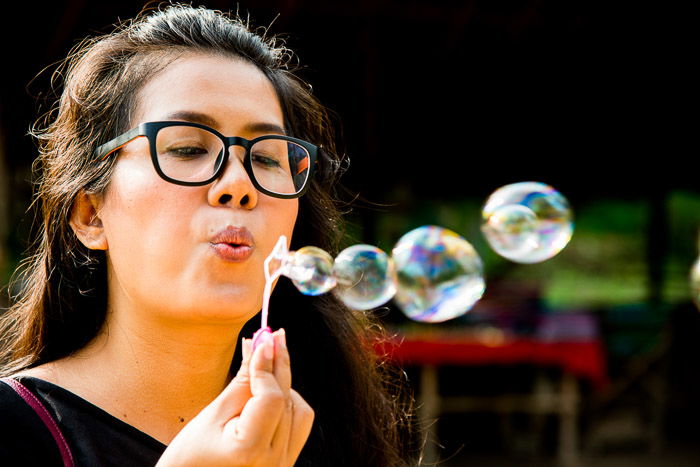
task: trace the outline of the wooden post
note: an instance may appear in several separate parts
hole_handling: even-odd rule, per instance
[[[575,376],[565,370],[562,376],[560,394],[559,448],[558,451],[559,465],[563,467],[575,467],[579,465],[578,446],[578,425],[579,393],[578,382]]]
[[[436,366],[427,364],[421,366],[419,415],[421,426],[425,437],[424,444],[422,464],[429,465],[437,463],[439,459],[439,453],[438,449],[439,443],[437,429],[438,418],[440,411],[440,403],[438,379],[438,374]]]

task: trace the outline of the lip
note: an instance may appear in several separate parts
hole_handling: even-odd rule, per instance
[[[210,239],[210,244],[214,252],[222,259],[226,261],[237,262],[241,262],[247,260],[252,254],[255,247],[254,237],[246,227],[233,227],[229,226],[219,232]]]

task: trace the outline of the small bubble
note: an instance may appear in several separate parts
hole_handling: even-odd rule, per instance
[[[390,300],[396,292],[396,278],[393,260],[382,250],[370,245],[358,244],[345,249],[335,258],[333,272],[337,284],[333,292],[349,307],[360,310],[368,310],[382,305]]]
[[[289,258],[282,273],[291,279],[300,292],[306,295],[319,295],[327,292],[335,286],[335,280],[333,276],[333,258],[325,251],[317,247],[309,246],[305,246],[294,252],[289,253]]]

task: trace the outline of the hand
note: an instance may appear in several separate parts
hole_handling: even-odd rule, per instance
[[[299,394],[291,388],[291,369],[284,330],[278,330],[267,338],[251,353],[252,341],[244,338],[242,345],[243,361],[238,373],[221,394],[184,427],[172,441],[158,462],[157,467],[173,466],[280,467],[293,466],[309,435],[314,417],[314,411]]]

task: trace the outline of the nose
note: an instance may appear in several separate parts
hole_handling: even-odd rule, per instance
[[[229,148],[230,154],[226,166],[221,174],[210,187],[208,194],[208,201],[211,206],[224,206],[239,207],[247,209],[252,209],[257,205],[258,199],[258,193],[248,175],[242,162],[245,149],[237,146],[233,146]]]

